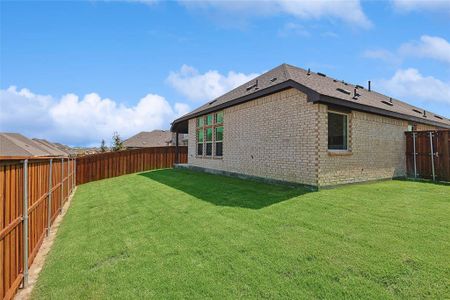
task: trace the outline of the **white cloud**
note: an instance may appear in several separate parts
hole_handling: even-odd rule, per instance
[[[198,101],[204,101],[211,100],[246,82],[247,82],[259,75],[255,73],[247,74],[230,71],[227,75],[223,75],[215,70],[206,71],[208,72],[201,74],[194,68],[184,64],[179,71],[173,72],[171,71],[166,81],[179,92],[191,100]]]
[[[439,12],[450,13],[450,1],[444,0],[393,0],[392,2],[394,6],[397,10],[402,12],[419,11],[427,10],[430,11],[435,11]]]
[[[423,35],[420,37],[420,41],[415,41],[408,43],[403,44],[400,48],[399,51],[400,54],[406,56],[413,56],[430,58],[442,61],[450,64],[450,43],[442,37]]]
[[[327,18],[340,20],[353,25],[364,28],[370,28],[372,24],[363,11],[359,0],[334,0],[336,1],[322,0],[313,1],[307,0],[287,0],[257,1],[226,1],[205,0],[201,1],[180,1],[190,8],[194,8],[201,9],[205,11],[212,10],[218,10],[227,13],[233,18],[245,16],[268,16],[280,14],[287,14],[295,17],[299,19],[316,19]]]
[[[118,103],[113,100],[101,97],[95,93],[86,95],[82,98],[74,94],[67,94],[58,99],[53,97],[35,94],[26,89],[19,90],[13,86],[4,90],[0,90],[0,130],[24,133],[26,136],[44,138],[73,145],[96,145],[104,138],[108,143],[113,132],[117,131],[124,139],[140,131],[167,128],[173,119],[188,112],[189,108],[186,104],[177,103],[172,107],[164,97],[150,93],[137,102],[133,107]]]
[[[387,62],[396,64],[401,63],[404,58],[411,57],[427,58],[449,63],[450,63],[450,43],[444,38],[436,36],[422,35],[418,41],[417,40],[404,43],[396,50],[391,52],[385,49],[378,49],[366,50],[363,54],[364,57],[383,60]]]
[[[449,115],[450,111],[449,109],[450,101],[450,82],[444,82],[431,76],[423,76],[417,69],[411,68],[406,69],[401,69],[396,71],[392,78],[375,82],[380,88],[388,94],[399,98],[400,99],[409,99],[413,102],[431,103],[440,104],[448,108],[444,112]]]

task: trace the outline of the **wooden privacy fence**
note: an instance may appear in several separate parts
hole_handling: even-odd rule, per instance
[[[76,181],[77,185],[102,179],[109,178],[132,173],[163,168],[171,168],[176,163],[187,163],[187,146],[178,147],[178,155],[177,152],[177,147],[171,146],[169,147],[155,147],[132,150],[95,154],[76,158]]]
[[[406,156],[407,176],[410,177],[431,179],[441,181],[450,181],[450,130],[439,130],[435,131],[424,131],[406,132]]]
[[[31,265],[40,247],[52,224],[75,187],[75,159],[63,158],[18,158],[8,159],[0,157],[0,281],[0,299],[11,299],[15,294],[18,288],[22,284],[26,286],[28,278],[28,269]]]

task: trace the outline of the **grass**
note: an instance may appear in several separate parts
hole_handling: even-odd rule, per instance
[[[80,186],[60,228],[57,238],[33,292],[33,299],[74,299],[205,298],[450,298],[450,186],[419,182],[395,181],[348,186],[316,192],[181,170],[159,170],[94,182]]]

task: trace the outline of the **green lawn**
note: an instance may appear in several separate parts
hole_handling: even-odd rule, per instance
[[[33,293],[34,298],[72,299],[207,298],[225,299],[240,298],[450,298],[450,186],[406,181],[388,181],[379,183],[354,185],[316,192],[181,170],[159,170],[94,182],[79,186],[70,208],[59,230],[58,235]]]

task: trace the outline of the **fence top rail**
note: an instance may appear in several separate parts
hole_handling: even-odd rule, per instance
[[[15,161],[22,160],[22,161],[26,159],[31,160],[40,160],[59,159],[67,159],[69,158],[74,159],[71,157],[51,156],[38,156],[40,157],[34,156],[0,156],[0,159],[1,161],[6,160]]]
[[[170,149],[174,149],[177,147],[175,146],[161,146],[159,147],[147,147],[143,148],[131,149],[116,151],[106,152],[102,152],[91,154],[80,156],[77,157],[78,161],[80,159],[90,158],[98,156],[107,155],[111,155],[111,156],[119,154],[131,153],[136,152],[136,153],[141,152],[149,151],[151,149],[157,150]],[[187,148],[187,146],[178,146],[179,149]]]
[[[446,129],[439,129],[435,130],[431,130],[415,131],[407,131],[406,130],[405,135],[412,135],[413,133],[418,134],[424,134],[435,133],[450,132],[450,130]]]

